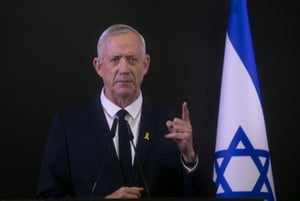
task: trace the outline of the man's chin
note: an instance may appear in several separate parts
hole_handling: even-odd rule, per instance
[[[121,96],[130,96],[135,93],[134,92],[134,91],[132,87],[125,87],[127,88],[122,87],[124,88],[119,88],[116,90],[117,94],[119,94]]]
[[[134,88],[124,88],[116,90],[117,93],[119,97],[128,98],[136,96],[134,95],[137,94],[137,90]]]

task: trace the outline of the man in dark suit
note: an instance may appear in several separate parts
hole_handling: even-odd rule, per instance
[[[59,113],[53,118],[46,144],[37,189],[37,198],[85,198],[92,197],[115,198],[168,197],[199,196],[213,196],[214,192],[212,180],[202,166],[201,158],[193,145],[193,138],[187,103],[183,102],[181,113],[168,107],[153,102],[142,95],[141,88],[141,83],[149,68],[150,62],[150,56],[146,54],[146,48],[144,38],[132,27],[121,24],[116,24],[105,30],[100,37],[97,46],[97,57],[93,62],[97,74],[102,78],[104,85],[99,95],[86,103],[67,111]],[[124,152],[121,146],[123,140],[118,136],[122,129],[121,125],[122,118],[119,111],[125,109],[125,120],[128,130],[128,149]],[[125,165],[121,162],[124,158],[129,163]],[[125,152],[129,152],[126,156],[123,156]]]

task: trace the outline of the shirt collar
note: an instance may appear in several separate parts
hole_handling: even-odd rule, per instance
[[[100,96],[101,102],[103,107],[105,111],[109,116],[110,118],[114,118],[116,114],[121,108],[115,104],[106,97],[104,93],[104,88],[102,88]],[[143,97],[142,99],[142,93],[140,93],[140,94],[136,100],[132,103],[123,109],[125,109],[128,113],[134,120],[138,115],[141,110]]]

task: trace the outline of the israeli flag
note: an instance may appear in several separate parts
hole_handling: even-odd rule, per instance
[[[214,179],[216,186],[216,196],[219,198],[262,198],[265,200],[272,201],[276,200],[267,137],[263,111],[254,55],[250,30],[248,19],[247,4],[246,0],[231,0],[229,18],[226,38],[221,89],[217,132],[214,167]]]

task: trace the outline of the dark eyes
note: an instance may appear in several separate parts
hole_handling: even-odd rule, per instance
[[[109,61],[114,64],[118,64],[120,59],[120,57],[114,57]]]
[[[138,59],[136,57],[132,56],[127,56],[125,57],[128,63],[132,65],[136,64],[138,61]],[[110,61],[113,65],[118,65],[122,57],[120,56],[115,56],[117,57],[113,57]]]
[[[128,56],[130,57],[127,57],[127,61],[131,64],[135,64],[138,60],[138,59],[132,56]]]

